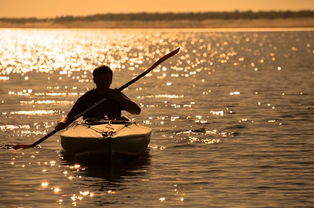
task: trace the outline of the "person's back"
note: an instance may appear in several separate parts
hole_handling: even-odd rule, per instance
[[[62,128],[67,121],[85,110],[97,102],[104,98],[108,99],[102,103],[84,114],[82,119],[93,118],[102,119],[106,117],[110,119],[113,119],[121,117],[121,111],[125,110],[132,114],[138,114],[142,111],[139,106],[122,93],[110,88],[112,82],[112,78],[113,74],[111,70],[108,66],[100,66],[93,71],[93,78],[96,88],[91,90],[87,92],[82,96],[78,99],[67,116],[60,121],[56,128]]]
[[[99,94],[96,89],[92,89],[84,94],[82,97],[80,97],[67,116],[71,118],[80,113],[84,110],[91,106],[95,103],[103,99],[104,98],[108,99],[99,105],[94,108],[83,115],[83,119],[91,118],[95,118],[104,119],[102,118],[106,117],[109,119],[114,119],[120,117],[121,117],[121,110],[125,110],[121,104],[116,100],[110,94],[106,95]]]

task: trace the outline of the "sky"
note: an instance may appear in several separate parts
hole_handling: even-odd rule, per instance
[[[63,16],[65,15],[82,16],[103,13],[123,13],[146,12],[191,12],[218,11],[251,10],[255,11],[262,10],[296,10],[309,9],[314,10],[314,0],[0,0],[0,17],[35,17],[39,18]]]

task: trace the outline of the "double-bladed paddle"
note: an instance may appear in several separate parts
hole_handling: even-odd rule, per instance
[[[143,77],[151,71],[160,64],[166,60],[173,56],[179,52],[180,48],[177,48],[177,49],[167,54],[162,57],[157,61],[149,68],[140,74],[136,77],[117,89],[118,92],[120,92],[129,86]],[[46,135],[32,144],[21,144],[9,145],[5,145],[6,148],[21,149],[29,148],[34,147],[36,146],[50,137],[56,133],[63,129],[63,128],[57,128]],[[85,110],[78,114],[72,118],[71,118],[64,124],[64,128],[66,127],[83,115],[102,103],[108,99],[104,98],[99,101],[95,103],[91,106]]]

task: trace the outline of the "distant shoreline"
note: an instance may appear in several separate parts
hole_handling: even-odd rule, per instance
[[[211,29],[220,28],[307,28],[314,27],[314,11],[309,10],[291,11],[259,11],[255,12],[249,11],[238,11],[236,10],[232,12],[203,12],[195,13],[191,12],[179,13],[174,13],[170,12],[166,13],[115,13],[97,14],[85,16],[63,16],[52,18],[0,18],[0,28],[93,28],[116,29],[150,29],[191,28],[207,28]]]
[[[126,21],[122,20],[116,21],[81,21],[61,22],[57,23],[52,21],[36,22],[30,22],[20,23],[14,22],[0,21],[0,28],[106,28],[110,29],[137,28],[141,29],[148,28],[189,28],[257,28],[303,28],[314,27],[314,17],[308,17],[310,18],[305,18],[263,19],[254,19],[250,20],[246,19],[226,20],[217,19],[199,20],[201,21],[191,20],[181,20],[159,21]]]

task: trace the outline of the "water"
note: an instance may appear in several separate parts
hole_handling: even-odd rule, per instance
[[[181,46],[181,52],[124,92],[142,106],[142,114],[137,116],[124,115],[154,129],[148,153],[132,161],[116,162],[110,167],[100,164],[81,164],[68,158],[62,153],[58,134],[41,143],[41,148],[18,150],[0,149],[0,204],[4,207],[100,207],[104,206],[115,207],[313,207],[314,201],[314,93],[314,31],[255,31],[165,30],[96,30],[0,29],[0,104],[1,108],[0,131],[1,144],[20,143],[31,144],[52,130],[57,121],[68,111],[75,100],[88,89],[92,89],[91,70],[101,64],[109,64],[114,70],[114,87],[120,86],[147,68],[157,59],[171,50]]]

